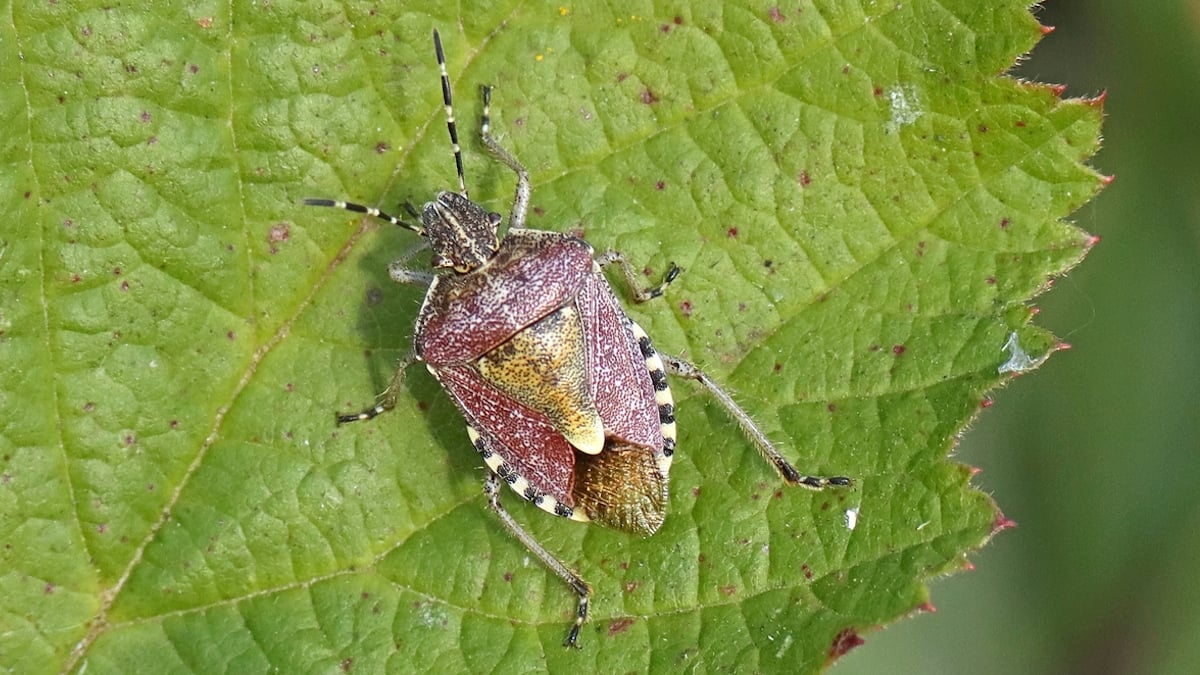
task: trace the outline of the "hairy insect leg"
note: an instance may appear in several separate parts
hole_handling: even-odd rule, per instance
[[[697,366],[677,358],[661,354],[662,360],[672,374],[697,381],[707,389],[737,422],[748,438],[753,441],[762,456],[773,465],[778,472],[788,483],[811,489],[820,490],[827,486],[848,486],[853,483],[849,478],[840,476],[826,477],[804,475],[785,459],[745,410],[738,405],[730,395]]]
[[[428,242],[423,242],[418,246],[414,247],[405,253],[399,258],[389,263],[388,268],[389,275],[392,280],[398,283],[411,285],[428,286],[432,283],[435,275],[429,272],[407,269],[406,264],[419,253],[429,247]]]
[[[658,286],[650,287],[642,287],[632,265],[624,255],[614,250],[609,250],[597,259],[597,263],[604,267],[614,264],[618,265],[636,302],[641,303],[654,298],[661,297],[670,285],[683,270],[673,262],[670,263],[663,280]]]
[[[520,229],[525,227],[525,220],[528,207],[531,197],[531,189],[528,171],[514,156],[501,146],[497,140],[490,134],[490,106],[492,86],[484,84],[481,88],[483,100],[483,109],[481,119],[481,139],[485,147],[496,159],[510,168],[517,174],[518,179],[509,222],[510,229]]]
[[[379,397],[378,403],[374,406],[357,413],[343,414],[336,414],[336,422],[339,426],[343,424],[371,419],[395,407],[399,391],[406,377],[406,369],[418,360],[414,353],[409,353],[399,363],[396,371],[387,387]]]
[[[500,477],[490,471],[484,483],[484,491],[490,507],[510,533],[545,565],[566,583],[579,597],[575,620],[562,644],[567,647],[578,647],[577,641],[582,625],[587,621],[589,600],[591,589],[587,583],[564,563],[548,551],[530,534],[516,522],[499,501],[500,487]]]

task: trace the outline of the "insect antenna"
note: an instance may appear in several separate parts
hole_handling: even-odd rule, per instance
[[[425,228],[405,221],[374,208],[355,203],[338,200],[315,198],[306,198],[302,201],[305,205],[337,208],[370,216],[414,232],[422,236],[426,236]]]
[[[459,193],[464,197],[469,197],[465,181],[464,166],[458,136],[452,100],[451,86],[440,36],[438,31],[434,28],[433,37],[437,61],[440,72],[443,98],[447,121],[447,126],[452,145],[456,163],[457,174],[460,185]]]

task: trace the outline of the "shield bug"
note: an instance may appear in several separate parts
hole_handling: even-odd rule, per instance
[[[657,353],[647,333],[624,313],[601,268],[616,263],[638,302],[659,296],[681,271],[672,263],[661,285],[640,291],[631,265],[615,251],[597,257],[592,247],[579,236],[524,227],[532,190],[526,169],[490,135],[490,87],[482,87],[481,141],[490,154],[518,176],[507,233],[499,235],[502,217],[469,200],[442,43],[436,29],[433,35],[448,129],[456,162],[459,191],[442,191],[419,211],[408,206],[413,223],[356,203],[308,198],[306,204],[340,208],[378,218],[426,237],[432,252],[433,273],[407,269],[405,258],[388,266],[392,280],[429,286],[415,326],[413,350],[402,362],[378,404],[359,413],[337,415],[338,425],[372,418],[394,407],[408,366],[423,361],[466,418],[468,436],[490,471],[484,485],[488,503],[506,529],[579,595],[577,609],[564,643],[574,647],[588,612],[590,589],[585,581],[516,522],[500,503],[500,481],[548,513],[644,536],[657,532],[665,517],[668,500],[668,475],[676,445],[675,409],[666,371],[698,382],[720,402],[787,483],[813,489],[851,484],[848,478],[804,476],[785,459],[745,411],[703,371],[688,362]]]

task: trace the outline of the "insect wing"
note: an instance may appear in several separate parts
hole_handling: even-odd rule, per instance
[[[544,415],[531,410],[494,387],[469,366],[450,366],[437,369],[435,374],[451,396],[472,428],[483,440],[482,452],[494,452],[507,464],[512,474],[524,479],[537,491],[544,493],[569,506],[573,504],[572,492],[574,481],[575,451]],[[489,458],[485,454],[485,461],[494,472],[501,473]]]
[[[509,339],[524,328],[571,301],[593,269],[592,248],[580,239],[559,233],[530,230],[509,231],[495,258],[474,274],[439,276],[429,291],[417,325],[415,347],[425,361],[436,366],[471,361]]]
[[[656,451],[662,451],[664,438],[660,423],[660,415],[646,360],[631,330],[631,322],[622,310],[598,266],[593,266],[593,273],[586,278],[577,299],[586,334],[587,366],[590,391],[607,433],[632,444]]]

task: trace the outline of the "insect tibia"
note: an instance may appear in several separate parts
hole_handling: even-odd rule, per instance
[[[393,377],[387,388],[380,397],[380,401],[374,406],[357,413],[336,413],[335,418],[337,426],[345,424],[372,419],[394,408],[396,404],[398,393],[401,389],[406,376],[406,369],[418,360],[416,354],[410,353],[401,360]]]
[[[389,410],[380,404],[371,408],[358,413],[344,414],[336,414],[336,422],[338,426],[353,422],[369,420]]]
[[[853,484],[849,478],[840,476],[828,477],[811,476],[803,474],[787,461],[745,410],[735,402],[733,398],[704,372],[693,364],[679,359],[662,355],[662,360],[673,374],[697,381],[720,403],[735,420],[746,435],[757,447],[760,453],[778,472],[784,480],[790,484],[816,490],[820,490],[828,486],[844,487]]]
[[[640,303],[655,298],[663,296],[666,290],[676,279],[683,270],[673,262],[669,263],[667,272],[659,285],[651,287],[642,287],[632,266],[623,254],[614,250],[609,250],[596,260],[603,268],[613,264],[618,264],[628,288],[633,295],[635,301]]]

